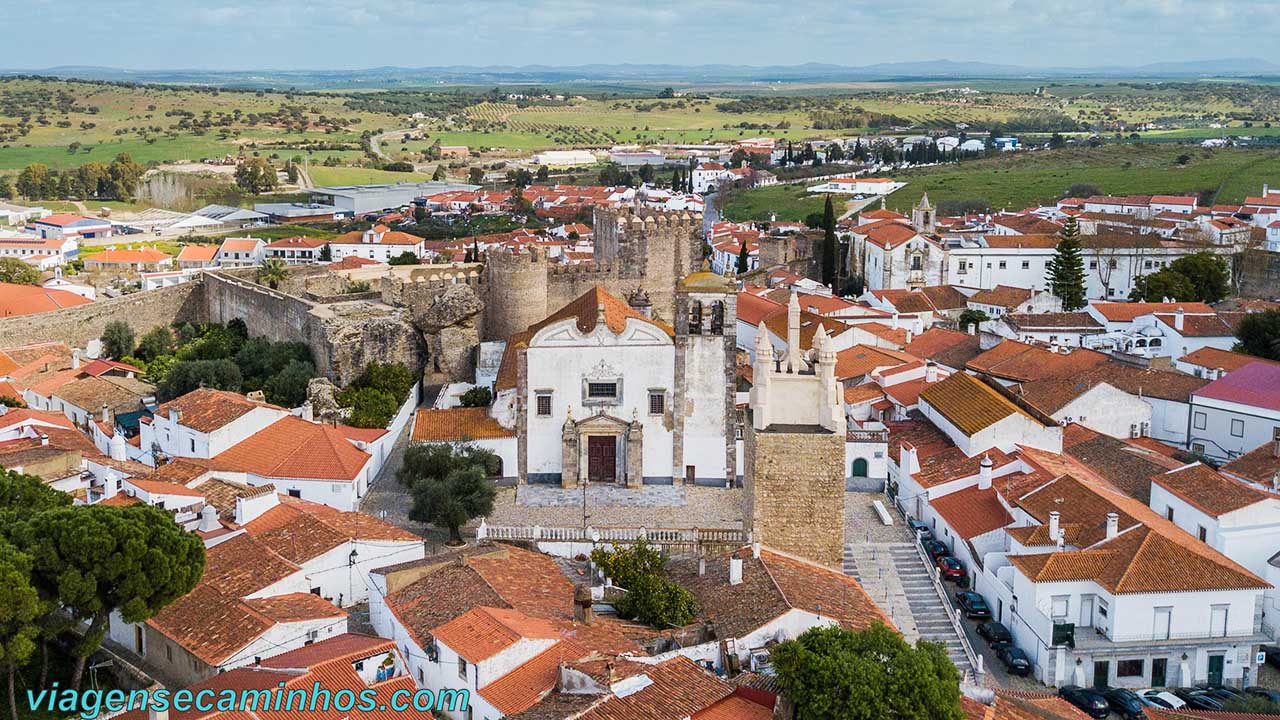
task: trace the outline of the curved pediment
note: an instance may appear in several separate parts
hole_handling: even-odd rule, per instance
[[[607,346],[638,346],[673,345],[672,340],[662,329],[648,322],[634,318],[628,318],[624,329],[618,334],[613,333],[605,323],[597,323],[590,333],[582,333],[575,318],[567,318],[548,325],[537,332],[529,341],[529,348],[543,347],[588,346],[592,347]]]

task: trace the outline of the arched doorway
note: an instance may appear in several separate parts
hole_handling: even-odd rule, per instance
[[[851,472],[851,476],[857,478],[863,478],[867,477],[868,471],[868,463],[866,459],[862,458],[858,458],[853,461]]]

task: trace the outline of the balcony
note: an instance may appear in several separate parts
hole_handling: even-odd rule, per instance
[[[868,421],[860,424],[850,423],[847,432],[847,442],[888,442],[888,430],[883,424],[873,421]]]
[[[1076,626],[1074,636],[1076,650],[1118,650],[1128,648],[1148,647],[1153,645],[1172,646],[1216,645],[1229,644],[1260,644],[1272,642],[1270,638],[1259,629],[1253,632],[1220,634],[1206,631],[1162,634],[1150,633],[1132,633],[1128,632],[1116,634],[1105,628]]]

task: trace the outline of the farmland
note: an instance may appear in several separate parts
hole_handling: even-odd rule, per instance
[[[1074,183],[1090,183],[1111,194],[1198,193],[1209,190],[1217,203],[1241,202],[1249,194],[1257,195],[1264,183],[1275,183],[1280,169],[1280,150],[1210,149],[1142,144],[1019,153],[941,166],[929,167],[893,174],[908,185],[887,198],[887,207],[901,211],[911,208],[926,191],[934,203],[981,199],[994,209],[1016,209],[1057,199]],[[783,220],[801,220],[808,214],[821,211],[823,200],[805,193],[804,184],[776,186],[737,192],[726,202],[725,213],[729,219],[767,219],[772,212]],[[1185,166],[1177,161],[1182,154],[1188,156]]]

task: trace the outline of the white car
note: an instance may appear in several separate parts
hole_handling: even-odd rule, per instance
[[[1185,707],[1187,703],[1170,692],[1154,689],[1144,689],[1136,692],[1141,701],[1149,706],[1166,709],[1179,709]]]

